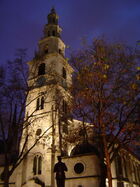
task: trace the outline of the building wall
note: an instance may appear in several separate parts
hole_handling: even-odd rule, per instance
[[[91,187],[95,186],[97,187],[99,186],[100,178],[99,180],[100,172],[99,159],[96,155],[92,154],[88,154],[86,155],[80,155],[69,157],[63,158],[63,160],[67,166],[68,170],[66,173],[66,187]],[[79,163],[83,165],[83,170],[81,173],[77,173],[75,168],[77,163],[78,165]]]

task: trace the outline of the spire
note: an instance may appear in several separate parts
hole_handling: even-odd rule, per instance
[[[62,30],[58,23],[58,16],[56,12],[54,7],[52,7],[52,10],[51,8],[50,12],[47,17],[48,19],[48,23],[45,25],[44,30],[44,35],[40,41],[39,48],[40,54],[43,53],[41,54],[46,53],[44,54],[56,52],[62,55],[64,55],[65,45],[61,39],[61,32]]]
[[[60,37],[60,34],[62,30],[59,26],[58,23],[58,19],[59,17],[56,12],[54,7],[53,6],[50,12],[47,17],[48,21],[49,22],[45,25],[44,30],[44,37],[48,37],[52,36],[56,37]]]
[[[56,15],[55,7],[53,6],[51,10],[51,13],[55,13]]]
[[[58,23],[58,15],[57,15],[54,7],[52,7],[50,14],[48,16],[48,24],[52,24],[57,25]]]

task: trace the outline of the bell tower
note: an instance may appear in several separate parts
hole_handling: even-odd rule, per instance
[[[50,13],[47,18],[48,18],[48,23],[45,25],[44,30],[44,36],[41,41],[40,39],[39,46],[39,51],[40,55],[49,53],[48,54],[56,52],[62,55],[64,55],[65,49],[65,45],[61,39],[61,34],[62,30],[58,24],[58,18],[59,18],[57,14],[56,13],[54,8],[52,8]]]
[[[31,149],[25,160],[23,161],[21,169],[21,185],[18,178],[18,185],[21,186],[32,187],[36,186],[36,181],[39,181],[47,186],[55,186],[53,170],[54,164],[56,161],[56,157],[58,154],[62,154],[65,150],[62,149],[62,141],[61,139],[63,134],[67,133],[67,128],[64,122],[61,123],[62,119],[66,118],[68,112],[69,104],[71,97],[68,89],[71,84],[72,80],[72,75],[73,69],[68,63],[65,57],[65,45],[61,38],[61,34],[62,30],[58,24],[58,16],[54,8],[52,8],[50,13],[47,18],[48,22],[44,28],[44,34],[38,44],[38,50],[35,54],[34,59],[28,62],[29,68],[29,75],[28,79],[29,91],[26,103],[26,108],[25,115],[27,116],[29,125],[24,131],[22,137],[21,143],[21,147],[25,146],[24,145],[26,135],[29,135],[28,141],[26,147],[27,150],[36,142],[35,146]]]

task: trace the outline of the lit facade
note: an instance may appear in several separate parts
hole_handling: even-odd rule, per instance
[[[24,130],[20,145],[20,150],[22,149],[27,133],[30,137],[26,146],[27,151],[34,143],[38,138],[39,140],[13,174],[10,180],[11,184],[10,186],[21,187],[37,187],[42,186],[51,187],[55,187],[55,177],[53,171],[54,165],[57,161],[56,157],[67,150],[68,156],[63,156],[63,160],[66,164],[68,168],[68,172],[66,172],[66,187],[92,187],[94,186],[99,187],[100,181],[100,161],[96,151],[91,151],[84,153],[82,151],[77,154],[74,150],[75,145],[66,144],[63,148],[63,141],[61,136],[65,136],[68,130],[64,118],[64,114],[67,115],[68,106],[71,99],[68,88],[72,83],[72,75],[73,69],[68,63],[65,57],[65,45],[61,38],[61,29],[58,24],[58,16],[53,8],[48,16],[48,24],[45,25],[44,30],[44,37],[39,42],[39,49],[32,61],[28,62],[29,66],[29,75],[28,82],[30,89],[27,99],[26,116],[32,116],[29,121],[30,125]],[[140,161],[134,156],[125,150],[122,149],[112,164],[113,187],[136,187],[140,186]],[[69,128],[75,128],[72,123],[81,124],[75,120],[69,120]],[[61,119],[61,125],[60,122],[60,117]]]

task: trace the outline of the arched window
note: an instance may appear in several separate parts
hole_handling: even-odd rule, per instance
[[[41,100],[41,109],[44,109],[44,97],[42,97]]]
[[[42,158],[43,157],[39,156],[38,161],[38,174],[41,174],[42,164]]]
[[[59,50],[59,54],[62,54],[62,50],[60,48]]]
[[[56,36],[54,29],[52,32],[52,36]]]
[[[45,73],[45,63],[44,63],[40,64],[40,65],[38,69],[38,75],[44,75]]]
[[[42,98],[37,98],[36,106],[36,110],[44,109],[44,101],[45,103],[44,97],[40,97]]]
[[[35,176],[37,173],[37,157],[35,155],[33,162],[33,172]]]
[[[122,166],[122,160],[120,155],[118,154],[115,159],[115,161],[116,173],[117,177],[122,177],[123,173]]]
[[[36,155],[33,160],[33,171],[34,175],[40,175],[42,172],[42,157],[40,155]]]
[[[66,78],[67,74],[66,76],[66,71],[64,67],[63,66],[62,72],[62,76],[65,80]]]
[[[38,98],[37,97],[36,109],[37,110],[39,110],[39,107],[40,103],[39,105],[40,101],[39,103],[40,99]]]

